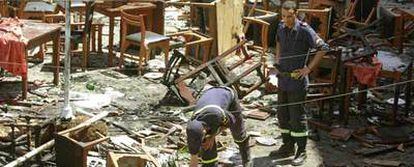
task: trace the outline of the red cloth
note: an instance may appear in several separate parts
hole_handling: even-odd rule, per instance
[[[375,57],[372,57],[372,62],[371,64],[367,63],[361,63],[356,66],[353,66],[353,73],[359,83],[364,84],[371,87],[376,86],[376,80],[380,72],[382,67],[382,63]]]
[[[13,74],[14,75],[19,75],[23,76],[27,74],[27,68],[25,52],[25,45],[24,38],[22,35],[22,23],[18,19],[8,18],[0,19],[0,67]]]

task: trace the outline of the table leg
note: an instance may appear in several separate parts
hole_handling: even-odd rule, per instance
[[[96,33],[98,28],[94,25],[92,26],[91,37],[91,43],[90,41],[91,45],[91,50],[92,52],[96,52]]]
[[[55,68],[54,74],[54,78],[53,83],[56,85],[60,84],[59,83],[59,79],[60,61],[59,48],[60,34],[60,30],[59,32],[58,30],[53,39],[53,64]]]
[[[340,81],[339,90],[339,94],[341,94],[341,95],[345,93],[346,85],[346,70],[344,69],[345,67],[343,63],[343,62],[340,63],[339,72]],[[339,105],[340,117],[341,120],[344,120],[345,106],[345,96],[341,96]],[[334,111],[328,111],[331,113]]]
[[[408,83],[406,84],[405,95],[405,100],[406,102],[405,107],[404,111],[405,109],[405,116],[407,117],[410,111],[411,101],[411,87],[412,83],[411,82],[413,73],[413,69],[412,65],[413,67],[412,61],[409,65],[407,73],[407,76],[408,74],[407,79]]]
[[[114,29],[114,19],[116,18],[112,17],[109,17],[110,20],[109,25],[109,42],[108,46],[109,54],[108,62],[108,66],[113,66],[113,54],[114,56],[113,49],[113,45]]]
[[[23,100],[27,98],[28,86],[28,77],[27,79],[28,73],[27,75],[28,71],[28,65],[26,65],[25,69],[26,73],[22,74],[22,98]],[[26,60],[28,56],[28,50],[25,50],[25,54]],[[27,60],[25,62],[27,63]]]
[[[28,86],[28,81],[27,74],[28,73],[22,75],[22,98],[23,100],[27,98]],[[27,69],[26,70],[27,72]]]
[[[351,89],[353,77],[352,67],[346,67],[346,80],[345,93],[349,93]],[[348,122],[350,103],[350,95],[348,95],[344,97],[344,111],[343,115],[344,119],[344,123],[347,124]]]

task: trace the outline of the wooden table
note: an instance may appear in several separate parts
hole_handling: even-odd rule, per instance
[[[26,46],[26,61],[27,59],[27,51],[50,41],[53,41],[53,57],[52,61],[54,69],[54,78],[53,83],[58,86],[59,82],[59,69],[60,67],[59,62],[60,58],[59,53],[59,47],[60,31],[61,27],[59,24],[55,24],[43,23],[38,21],[28,20],[23,20],[24,24],[22,29],[24,37],[28,39],[28,42]],[[28,88],[28,78],[27,73],[22,76],[22,89],[23,93],[22,98],[26,100]]]
[[[406,81],[412,80],[413,70],[413,60],[410,56],[406,55],[398,55],[386,52],[379,51],[377,55],[378,59],[383,65],[378,77],[383,77],[392,79],[396,83],[403,81],[402,76],[405,72],[407,76]],[[342,83],[345,85],[345,92],[341,93],[346,93],[350,92],[353,81],[354,76],[353,71],[353,67],[358,66],[360,64],[351,62],[346,62],[344,65],[346,72],[345,76],[346,82]],[[399,85],[394,86],[394,98],[392,118],[395,124],[395,119],[398,114],[398,101],[400,94],[400,90],[401,84],[397,84]],[[411,99],[411,88],[412,82],[406,83],[405,96],[405,106],[404,110],[406,115],[410,111]],[[349,115],[350,101],[350,96],[345,96],[344,104],[342,110],[345,124],[347,124]],[[364,103],[365,103],[366,99],[367,92],[358,94],[358,102],[359,106]],[[365,85],[359,85],[359,89],[362,88],[362,91],[368,87]]]
[[[398,46],[399,48],[399,52],[402,53],[403,51],[404,46],[403,46],[405,39],[405,34],[410,32],[414,31],[412,28],[410,29],[406,29],[406,27],[412,27],[413,26],[408,26],[405,24],[410,22],[410,21],[414,21],[414,10],[403,9],[401,8],[397,8],[398,13],[399,11],[399,15],[395,20],[395,31],[394,35],[396,36],[394,40],[393,39],[393,44]],[[410,25],[414,24],[411,22]]]
[[[114,35],[115,17],[120,17],[122,9],[135,8],[142,6],[140,9],[141,10],[145,13],[157,13],[156,15],[150,16],[152,17],[151,21],[153,26],[153,30],[151,30],[160,34],[164,34],[164,1],[162,0],[129,0],[135,2],[133,3],[124,5],[116,7],[108,7],[107,5],[103,5],[98,3],[96,7],[95,6],[95,11],[109,17],[109,38],[108,49],[109,53],[108,66],[113,66],[113,60],[114,56],[113,47],[114,43],[113,39]],[[157,4],[155,5],[142,5],[146,3],[143,2],[151,2]]]

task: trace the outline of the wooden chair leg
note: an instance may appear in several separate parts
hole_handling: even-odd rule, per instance
[[[142,66],[142,70],[141,68],[142,71],[142,73],[141,76],[144,72],[144,66],[143,65],[144,63],[147,64],[147,63],[150,58],[152,50],[151,48],[147,48],[145,51],[145,56],[143,56],[144,59],[142,63],[143,63]]]
[[[129,47],[129,43],[128,42],[124,40],[124,42],[123,40],[121,44],[120,59],[118,65],[120,69],[121,69],[124,64],[124,53],[127,49]]]

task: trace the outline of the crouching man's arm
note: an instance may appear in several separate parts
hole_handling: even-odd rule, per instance
[[[199,162],[198,155],[197,154],[193,155],[192,153],[190,160],[190,165],[188,166],[193,167],[197,167]]]

